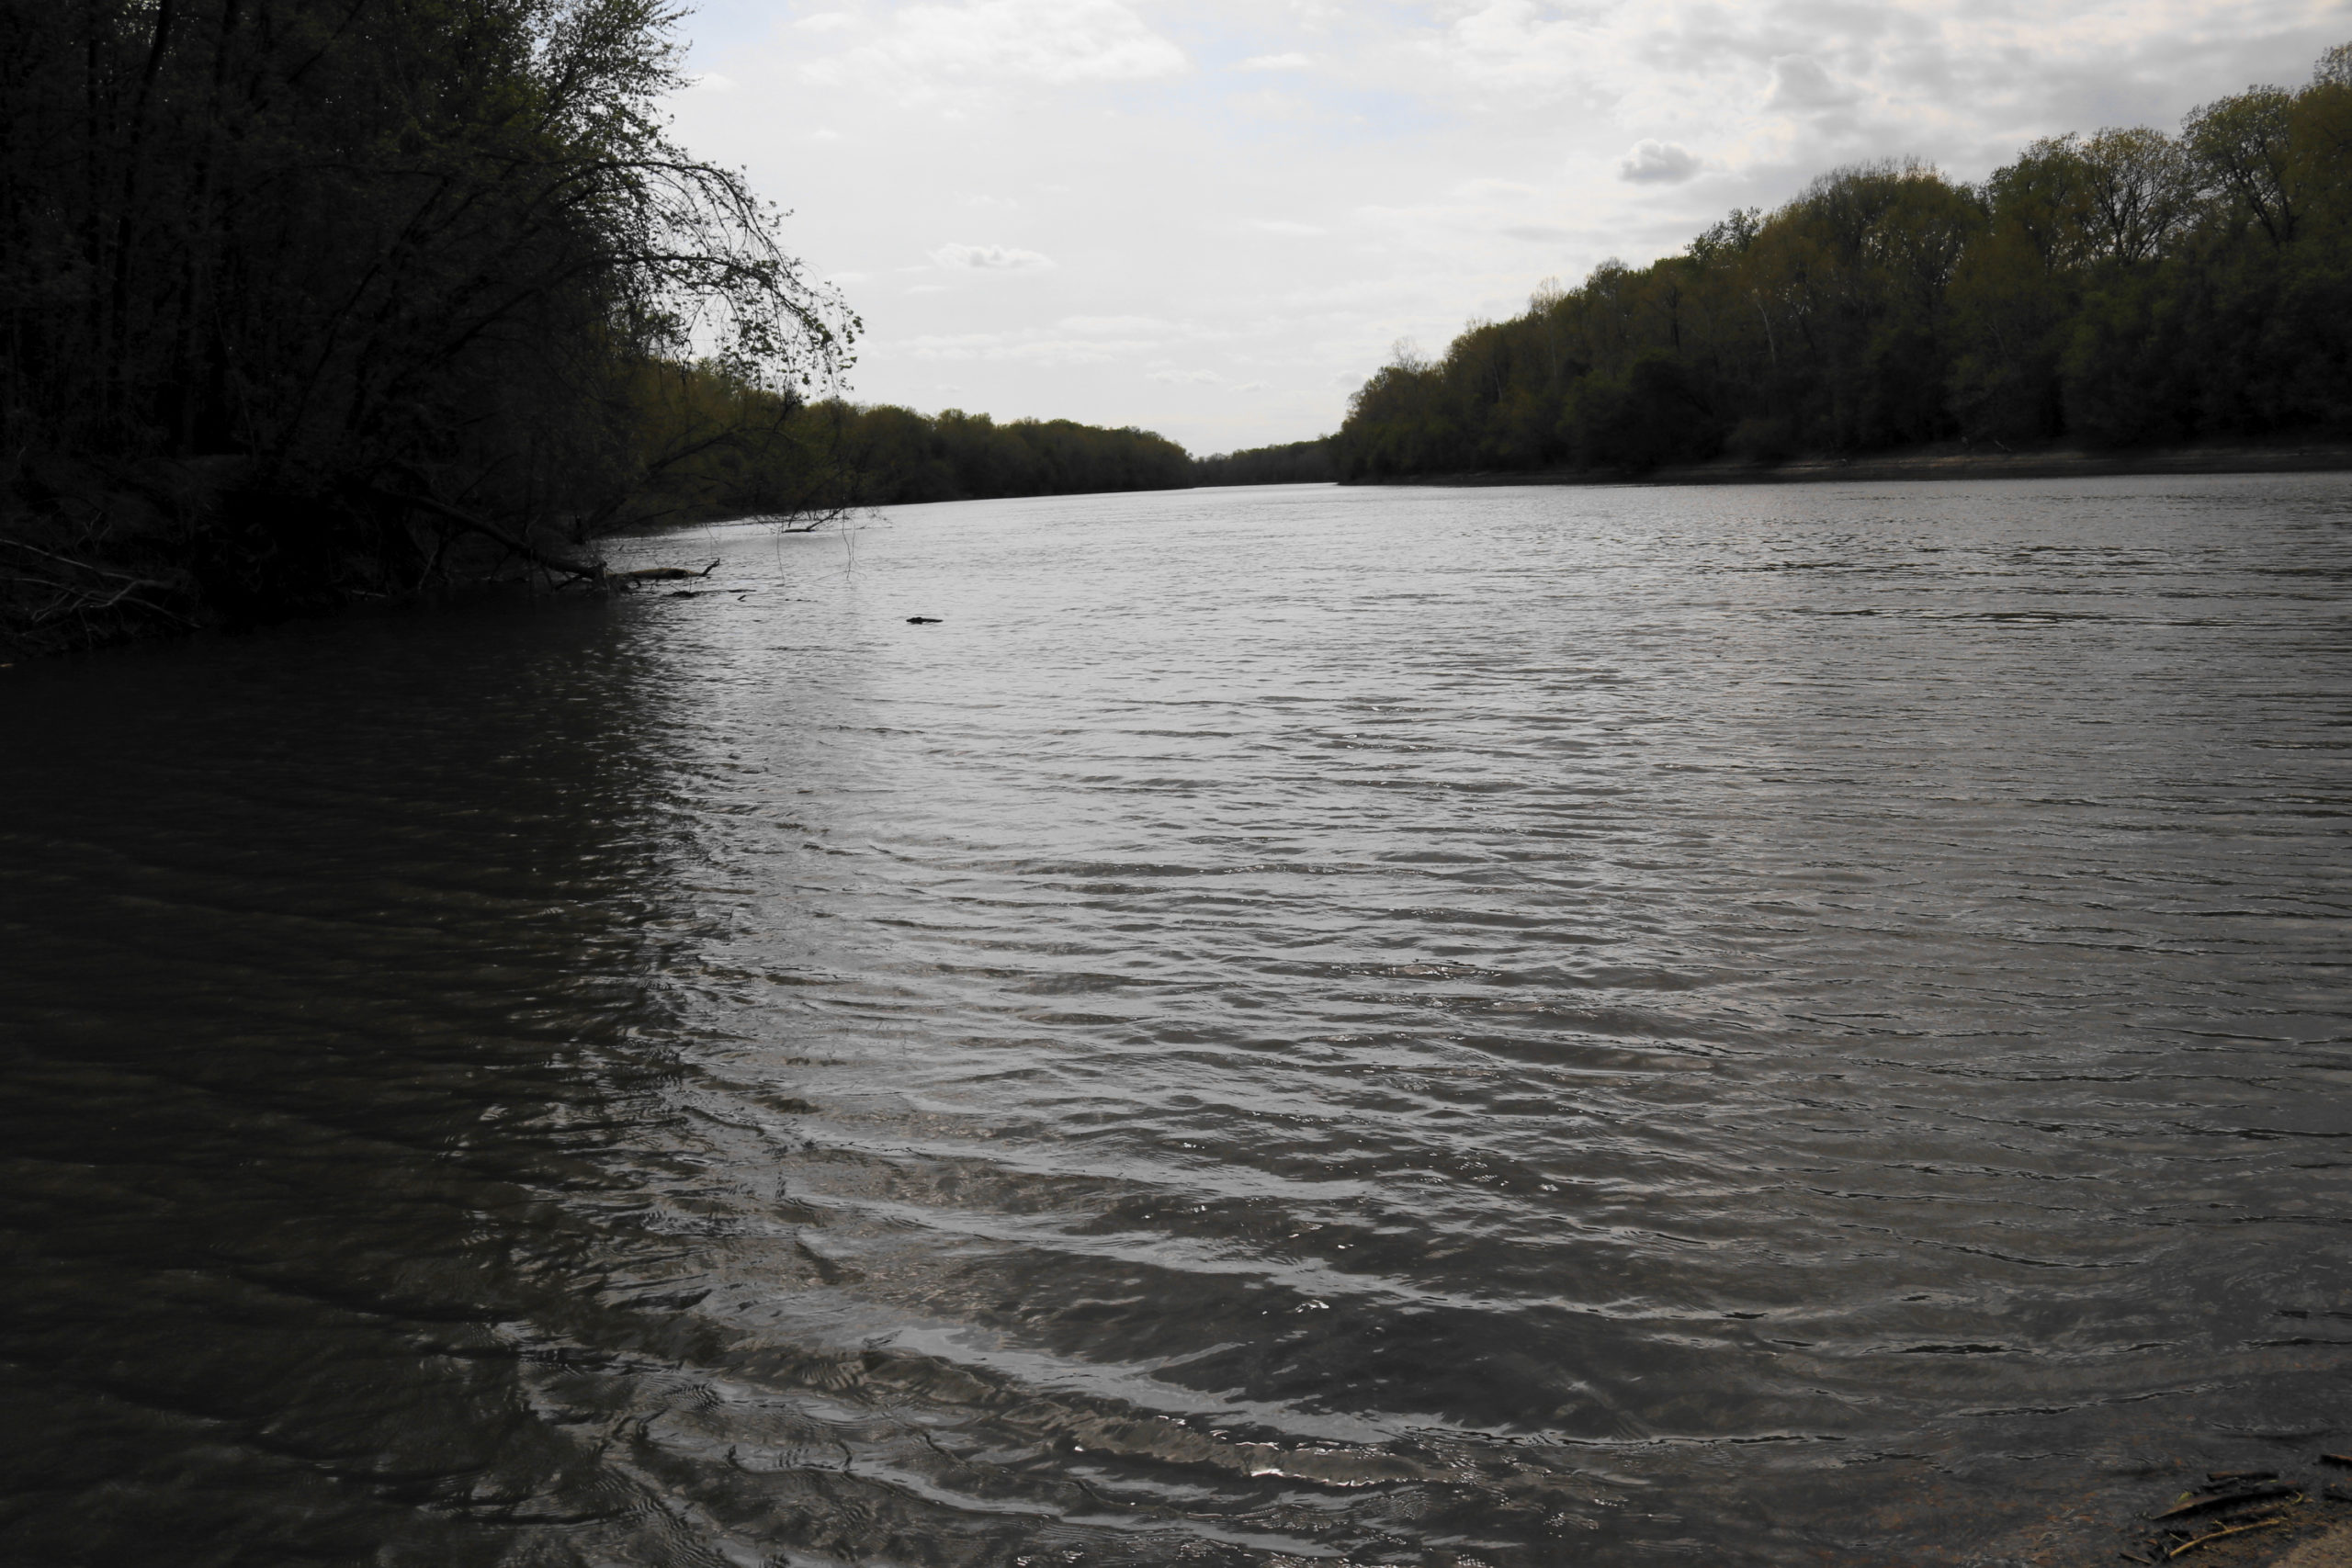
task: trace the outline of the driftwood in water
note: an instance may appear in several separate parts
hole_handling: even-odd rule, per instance
[[[714,558],[702,570],[695,571],[677,567],[652,567],[606,574],[608,581],[624,583],[641,581],[675,581],[707,578],[720,561]]]

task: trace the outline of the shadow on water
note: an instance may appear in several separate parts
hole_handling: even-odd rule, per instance
[[[609,1283],[650,1247],[624,1224],[639,1175],[607,1159],[619,1130],[657,1112],[666,1015],[659,986],[665,841],[644,797],[646,682],[602,610],[317,628],[17,673],[1,697],[13,742],[0,753],[0,1184],[7,1258],[0,1273],[0,1555],[18,1563],[120,1563],[294,1561],[462,1563],[499,1560],[528,1522],[629,1508],[591,1461],[599,1437],[533,1408],[517,1370],[631,1338]]]

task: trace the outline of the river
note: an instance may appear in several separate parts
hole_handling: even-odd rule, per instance
[[[2352,479],[2329,476],[1701,489],[1256,490],[927,506],[805,537],[740,525],[627,543],[629,562],[722,563],[680,591],[350,619],[0,671],[0,1558],[29,1564],[733,1565],[1977,1563],[2108,1558],[2112,1525],[2196,1469],[2301,1459],[2352,1434]]]

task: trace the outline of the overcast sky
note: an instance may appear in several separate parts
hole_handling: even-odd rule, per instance
[[[1514,314],[1547,276],[1573,283],[1605,257],[1645,263],[1736,206],[1777,206],[1819,172],[1854,160],[1914,153],[1976,180],[2034,136],[2130,123],[2173,129],[2190,107],[2258,81],[2300,85],[2323,48],[2352,39],[2352,0],[702,0],[684,26],[698,85],[673,102],[678,137],[699,156],[747,169],[763,194],[795,210],[787,237],[813,274],[832,278],[867,324],[850,390],[859,400],[1148,426],[1201,453],[1318,435],[1337,426],[1350,392],[1405,338],[1437,352],[1468,319]]]

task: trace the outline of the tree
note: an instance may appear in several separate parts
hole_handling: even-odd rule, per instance
[[[2302,215],[2295,162],[2290,152],[2294,98],[2280,88],[2256,86],[2238,96],[2219,100],[2191,112],[2185,126],[2188,146],[2211,191],[2243,220],[2251,220],[2276,247],[2292,243]]]
[[[0,445],[17,617],[73,623],[112,571],[153,580],[152,601],[190,617],[230,607],[260,616],[520,559],[588,571],[569,551],[650,480],[637,431],[647,365],[702,358],[771,396],[826,380],[845,364],[856,320],[779,247],[775,217],[734,174],[690,159],[662,134],[657,103],[679,83],[665,0],[0,0],[8,96],[0,117]],[[88,569],[31,569],[36,548]]]
[[[2196,192],[2193,166],[2183,146],[2173,139],[2150,128],[2104,129],[2082,146],[2080,160],[2085,249],[2092,258],[2127,266],[2154,260],[2166,253],[2193,214]]]

